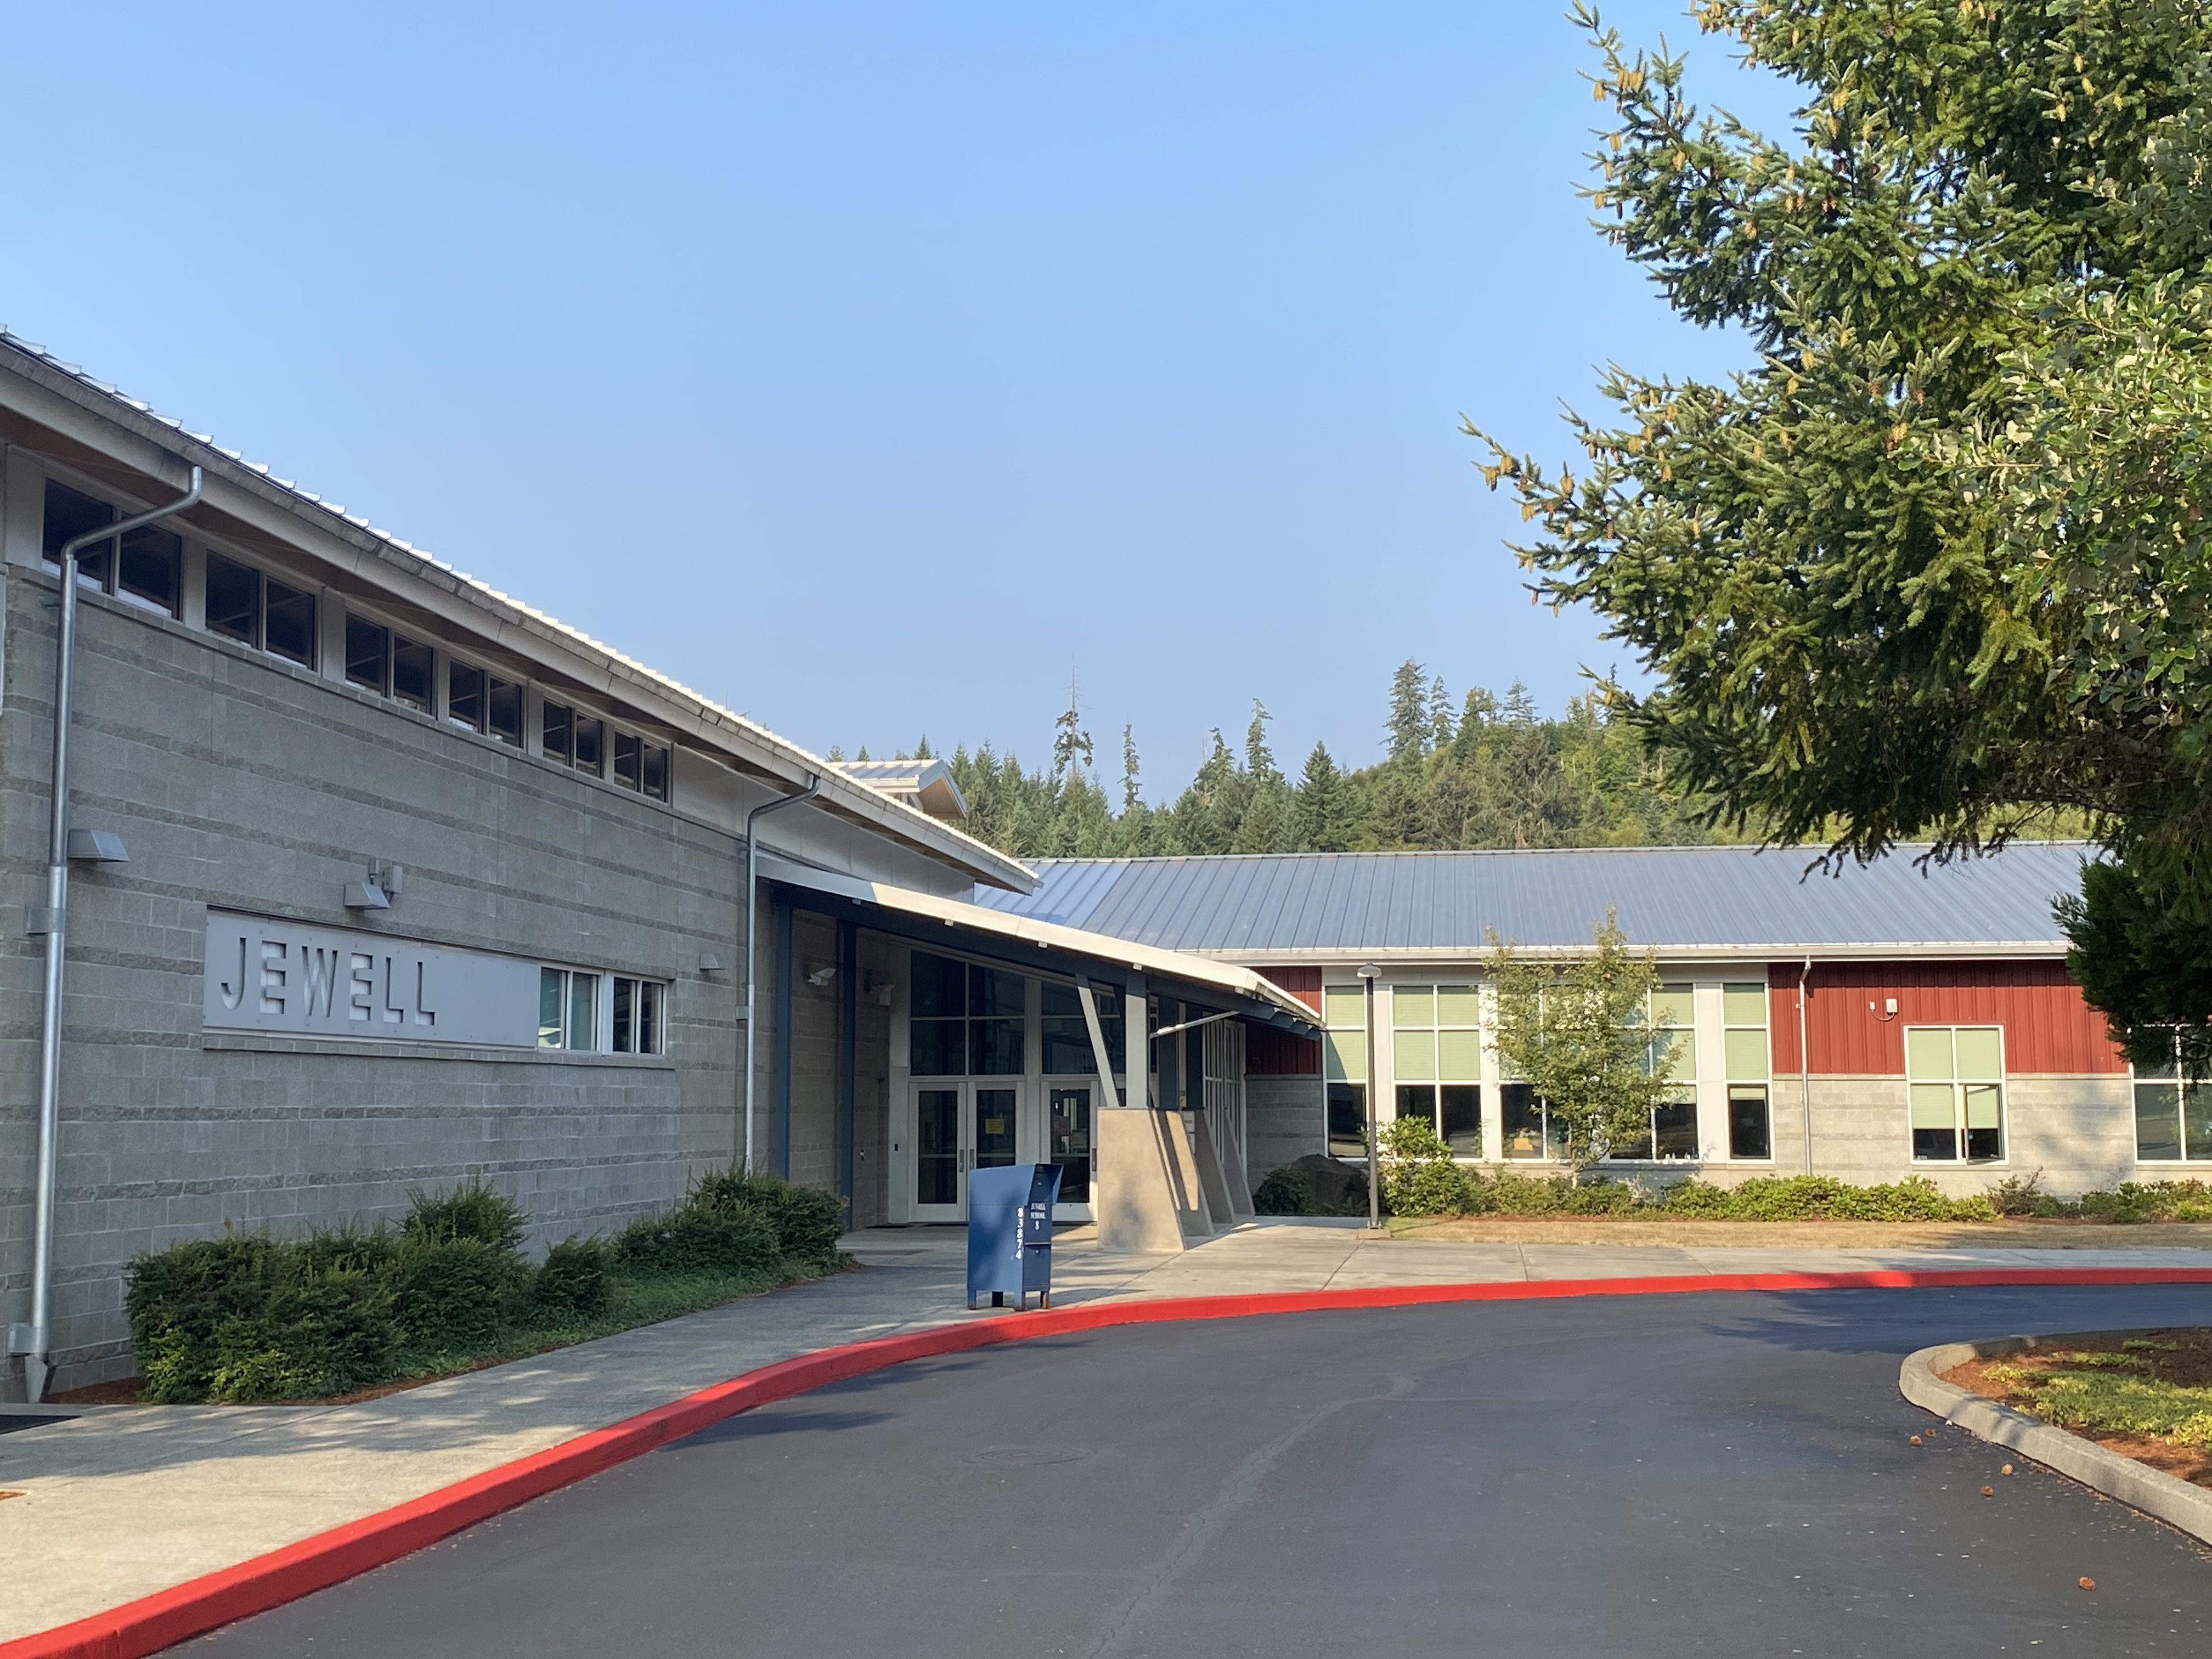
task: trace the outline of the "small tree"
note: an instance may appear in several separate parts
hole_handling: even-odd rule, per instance
[[[1653,1109],[1665,1100],[1674,1039],[1652,1032],[1647,1019],[1648,997],[1659,983],[1654,951],[1633,952],[1611,912],[1594,928],[1592,953],[1561,964],[1531,960],[1492,933],[1489,971],[1496,993],[1496,1043],[1503,1069],[1530,1085],[1559,1131],[1577,1186],[1583,1173],[1620,1146],[1634,1143],[1649,1133]]]

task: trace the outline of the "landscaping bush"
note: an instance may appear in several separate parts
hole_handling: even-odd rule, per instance
[[[1255,1213],[1268,1216],[1294,1216],[1312,1213],[1313,1191],[1310,1177],[1294,1165],[1285,1165],[1269,1173],[1253,1194]]]
[[[1461,1215],[1479,1206],[1471,1200],[1480,1178],[1455,1164],[1450,1151],[1430,1121],[1419,1118],[1400,1118],[1382,1127],[1381,1133],[1382,1207],[1389,1213],[1400,1215]]]
[[[1661,1196],[1656,1207],[1677,1216],[1743,1220],[1975,1221],[1993,1219],[1996,1212],[1988,1194],[1952,1199],[1923,1176],[1891,1183],[1859,1187],[1826,1176],[1753,1177],[1731,1188],[1716,1188],[1692,1179],[1674,1186]]]
[[[664,1274],[714,1272],[750,1274],[770,1279],[782,1270],[782,1256],[776,1229],[765,1212],[751,1203],[733,1203],[722,1207],[699,1202],[696,1190],[689,1200],[660,1215],[634,1220],[614,1241],[615,1261],[619,1269],[634,1273]]]
[[[487,1340],[514,1312],[513,1304],[529,1284],[530,1269],[512,1249],[501,1249],[477,1237],[460,1236],[435,1239],[412,1236],[403,1243],[388,1271],[395,1313],[410,1343],[426,1351],[447,1352],[470,1347]]]
[[[604,1313],[610,1303],[606,1247],[601,1239],[569,1237],[550,1249],[531,1285],[531,1300],[537,1308],[550,1317],[566,1320],[591,1317]]]
[[[755,1207],[766,1216],[775,1232],[779,1253],[794,1263],[825,1267],[836,1265],[836,1241],[843,1231],[843,1206],[837,1194],[734,1165],[702,1179],[693,1189],[690,1200],[718,1211],[746,1206]]]
[[[479,1177],[474,1177],[443,1195],[432,1196],[417,1190],[410,1192],[410,1211],[401,1226],[404,1237],[432,1243],[474,1239],[499,1252],[511,1253],[518,1249],[527,1231],[527,1217],[514,1200],[488,1185]]]
[[[1294,1215],[1363,1216],[1368,1212],[1367,1183],[1364,1171],[1349,1163],[1322,1154],[1309,1154],[1270,1173],[1255,1194],[1255,1210],[1261,1214]]]

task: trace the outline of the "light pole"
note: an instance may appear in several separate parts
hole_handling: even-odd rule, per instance
[[[1381,1233],[1377,1141],[1376,988],[1381,969],[1374,963],[1362,964],[1356,971],[1363,984],[1365,1041],[1364,1125],[1370,1232]]]

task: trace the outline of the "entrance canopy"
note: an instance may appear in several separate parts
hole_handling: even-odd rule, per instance
[[[1046,974],[1086,978],[1133,991],[1163,995],[1307,1036],[1319,1034],[1315,1013],[1260,974],[1237,965],[1115,939],[1053,922],[989,909],[981,906],[817,869],[763,850],[758,861],[764,878],[816,895],[814,908],[838,910],[850,905],[850,918],[866,927],[925,945],[956,945],[951,930],[966,930],[988,944],[991,952]]]

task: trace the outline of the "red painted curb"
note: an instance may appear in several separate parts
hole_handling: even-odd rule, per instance
[[[82,1620],[0,1644],[0,1659],[140,1659],[197,1634],[285,1603],[404,1556],[477,1522],[749,1409],[836,1381],[922,1358],[1011,1341],[1121,1325],[1460,1302],[1647,1294],[2048,1285],[2212,1284],[2212,1267],[2028,1267],[1645,1277],[1599,1279],[1398,1285],[1354,1290],[1262,1293],[1087,1304],[997,1316],[825,1349],[762,1368],[380,1512]]]

